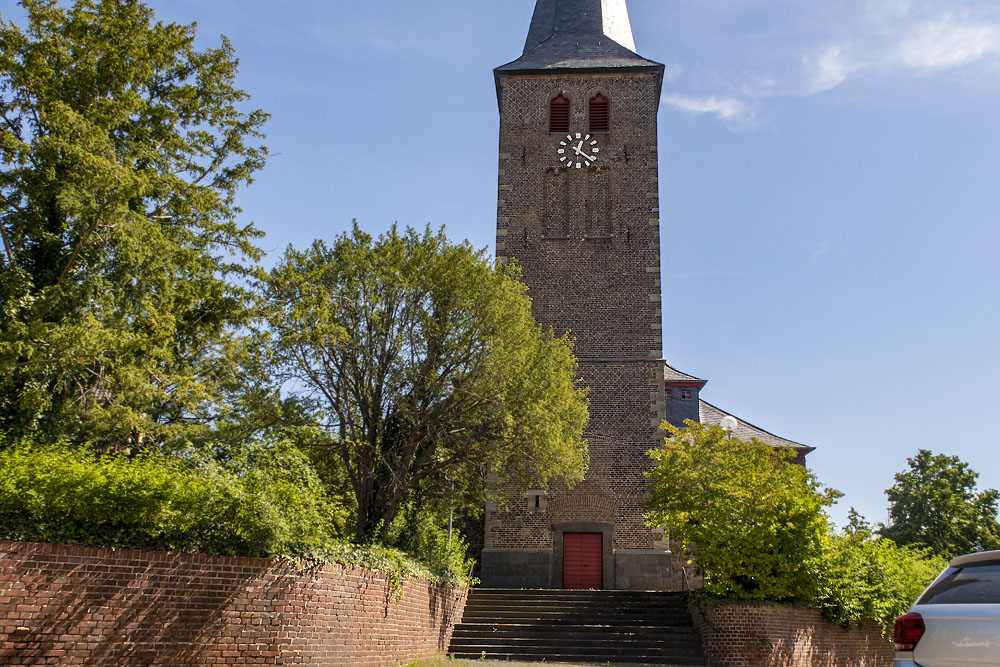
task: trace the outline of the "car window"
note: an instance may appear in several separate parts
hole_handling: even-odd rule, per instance
[[[948,568],[931,586],[917,603],[922,605],[933,604],[1000,604],[1000,561],[990,561],[959,568]]]

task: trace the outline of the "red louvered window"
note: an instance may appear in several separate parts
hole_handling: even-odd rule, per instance
[[[589,101],[589,128],[590,132],[610,132],[610,101],[599,94]]]
[[[569,132],[570,124],[570,101],[561,95],[560,95],[550,101],[549,118],[549,132]]]

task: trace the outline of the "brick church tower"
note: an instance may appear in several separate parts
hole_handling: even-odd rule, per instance
[[[657,427],[666,418],[662,353],[657,146],[657,114],[664,66],[636,55],[625,0],[538,0],[522,58],[495,70],[500,113],[500,142],[497,253],[502,259],[515,258],[521,264],[536,319],[560,333],[569,330],[575,337],[581,379],[590,389],[590,424],[586,434],[592,458],[586,480],[569,492],[532,490],[515,496],[509,513],[488,508],[481,577],[485,586],[664,589],[669,586],[669,556],[661,535],[644,526],[642,516],[648,451],[661,436]]]
[[[684,419],[730,425],[738,436],[798,448],[802,457],[812,449],[754,427],[703,401],[699,395],[706,382],[670,367],[663,358],[657,132],[657,117],[664,67],[636,54],[625,0],[537,0],[522,57],[495,70],[500,117],[497,253],[502,262],[515,258],[521,265],[536,320],[558,332],[572,331],[581,380],[589,387],[590,421],[586,434],[591,461],[585,480],[572,489],[510,489],[511,505],[504,510],[487,506],[479,575],[485,587],[667,590],[679,588],[679,568],[673,567],[668,535],[646,527],[642,518],[650,461],[645,453],[663,439],[659,426],[665,419],[679,425]]]

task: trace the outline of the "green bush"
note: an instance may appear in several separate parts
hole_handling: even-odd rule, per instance
[[[650,454],[657,466],[649,473],[651,494],[647,519],[651,526],[669,526],[675,538],[691,549],[700,572],[705,576],[705,587],[698,595],[709,604],[733,602],[790,603],[820,610],[827,619],[850,627],[865,618],[880,622],[885,634],[947,563],[920,548],[902,547],[877,535],[869,524],[852,511],[850,526],[842,534],[832,534],[824,511],[840,493],[822,489],[812,471],[789,462],[795,452],[778,450],[757,441],[741,442],[718,427],[687,422],[687,429],[666,428],[673,436]]]
[[[464,559],[464,545],[456,539],[449,548],[446,533],[409,513],[395,533],[398,544],[414,554],[381,545],[357,545],[339,540],[332,526],[347,521],[347,510],[325,499],[321,483],[301,453],[291,447],[248,447],[220,462],[193,454],[183,456],[144,454],[134,457],[104,454],[81,446],[20,444],[0,451],[0,539],[222,555],[302,559],[367,568],[387,572],[397,592],[403,579],[416,578],[465,585],[469,562]]]
[[[426,565],[434,574],[437,579],[449,582],[467,584],[474,560],[467,558],[467,546],[456,527],[449,541],[446,516],[426,508],[418,509],[415,505],[409,504],[402,509],[386,538],[389,544],[408,553]]]
[[[251,448],[224,464],[197,458],[147,454],[133,457],[103,454],[81,447],[21,444],[0,452],[0,539],[227,555],[267,557],[318,557],[334,538],[331,529],[331,510],[309,465],[291,448]]]
[[[705,593],[731,600],[763,600],[807,603],[816,596],[817,571],[822,560],[823,541],[828,529],[824,509],[837,497],[837,492],[822,489],[814,474],[802,466],[792,464],[796,451],[779,449],[755,440],[746,442],[733,438],[722,428],[688,421],[685,430],[666,425],[673,437],[668,437],[662,446],[648,453],[657,464],[649,473],[651,497],[648,503],[648,525],[669,527],[674,538],[696,551],[695,560],[705,579]]]
[[[945,559],[931,555],[928,551],[910,547],[899,547],[892,541],[874,534],[867,527],[857,531],[830,536],[826,542],[820,574],[821,589],[814,603],[827,619],[850,627],[862,619],[874,619],[882,625],[885,635],[891,631],[895,618],[905,613],[921,593],[948,563]]]

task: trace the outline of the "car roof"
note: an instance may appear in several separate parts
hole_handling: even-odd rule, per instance
[[[950,567],[962,567],[972,565],[983,562],[992,561],[1000,561],[1000,551],[985,551],[961,556],[957,557],[950,562]]]

